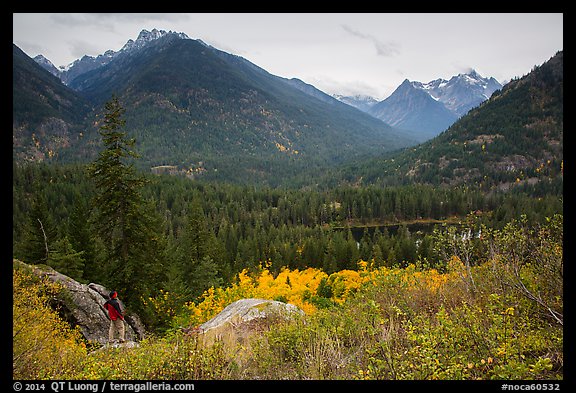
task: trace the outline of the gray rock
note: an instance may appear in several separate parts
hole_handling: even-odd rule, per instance
[[[303,311],[294,305],[272,300],[250,298],[236,301],[232,303],[225,308],[216,316],[210,320],[199,326],[197,330],[198,336],[205,345],[212,343],[216,340],[220,340],[229,345],[240,344],[244,344],[248,340],[257,332],[268,330],[272,325],[290,320],[296,317],[304,315]]]
[[[103,306],[108,297],[110,291],[101,285],[92,283],[88,285],[80,283],[46,265],[28,265],[19,261],[14,262],[28,268],[39,277],[46,277],[52,281],[60,284],[65,288],[55,301],[58,309],[64,319],[73,325],[79,326],[82,333],[86,340],[102,344],[108,343],[108,335],[110,323],[107,313]],[[128,313],[125,318],[126,336],[126,341],[135,341],[145,336],[145,331],[139,317]]]

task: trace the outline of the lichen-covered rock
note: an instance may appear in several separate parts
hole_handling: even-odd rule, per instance
[[[198,336],[202,343],[206,345],[213,343],[216,340],[220,340],[228,345],[243,344],[255,333],[267,330],[274,324],[292,319],[296,317],[304,315],[303,311],[294,305],[271,300],[252,298],[238,300],[232,303],[225,308],[216,316],[198,327]]]
[[[65,288],[55,300],[58,311],[62,314],[64,319],[73,325],[79,326],[84,337],[89,341],[104,344],[108,343],[108,335],[110,324],[106,311],[103,306],[108,297],[109,291],[101,285],[92,283],[87,285],[78,282],[46,265],[28,265],[19,261],[14,262],[28,268],[39,277],[46,277],[52,281],[60,284]],[[129,314],[126,317],[126,340],[135,341],[144,337],[145,332],[142,324],[137,316]]]

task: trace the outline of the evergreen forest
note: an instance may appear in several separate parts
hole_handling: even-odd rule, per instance
[[[99,152],[88,162],[49,161],[45,162],[12,161],[13,215],[13,379],[238,380],[536,380],[554,391],[564,378],[563,305],[563,206],[562,109],[562,91],[555,90],[546,100],[539,94],[555,76],[542,66],[538,82],[520,80],[481,107],[471,113],[434,140],[410,149],[322,171],[282,172],[280,161],[274,181],[246,181],[249,172],[242,172],[237,182],[228,180],[235,163],[228,163],[227,178],[156,173],[142,163],[138,134],[127,133],[127,110],[115,95],[104,104],[93,148]],[[57,297],[68,296],[61,286],[32,274],[26,265],[46,265],[81,283],[97,283],[118,291],[129,313],[139,315],[149,335],[134,348],[107,348],[86,340],[58,307]],[[304,312],[295,320],[273,324],[244,345],[234,346],[222,341],[206,346],[189,332],[217,315],[231,302],[247,298],[262,298],[293,304]],[[537,119],[535,112],[505,117],[500,108],[529,96],[535,97],[545,115]],[[499,134],[487,135],[486,117],[502,123]],[[267,170],[274,173],[273,160]]]
[[[538,181],[519,181],[507,188],[471,183],[438,184],[404,181],[386,185],[378,181],[360,185],[350,176],[351,166],[331,180],[303,186],[221,181],[153,173],[141,170],[137,139],[124,132],[126,110],[115,96],[105,103],[99,130],[99,153],[90,163],[14,163],[13,168],[13,294],[14,298],[13,371],[14,379],[359,379],[393,380],[468,379],[563,380],[563,160],[548,160],[549,169],[531,173],[527,177],[539,176]],[[61,288],[33,276],[16,261],[34,265],[46,265],[82,283],[98,283],[118,291],[130,312],[139,315],[151,335],[135,349],[97,351],[55,310],[51,301]],[[184,332],[209,320],[235,299],[259,297],[296,304],[306,313],[297,321],[272,326],[247,347],[231,348],[220,342],[205,348]]]

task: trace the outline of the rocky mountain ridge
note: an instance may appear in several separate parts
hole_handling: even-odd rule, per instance
[[[509,189],[513,186],[547,184],[551,182],[562,185],[563,175],[563,51],[558,51],[555,55],[523,77],[509,82],[500,90],[495,91],[488,100],[471,110],[438,136],[417,146],[403,150],[379,160],[368,160],[360,170],[358,165],[347,175],[351,178],[362,172],[362,180],[370,184],[375,183],[394,184],[398,181],[451,186],[476,186],[489,191]],[[405,88],[415,90],[409,82],[405,82]],[[419,90],[422,97],[423,91]]]
[[[93,159],[99,140],[96,117],[106,101],[115,93],[125,108],[126,132],[137,140],[137,150],[141,153],[140,168],[144,170],[160,166],[177,166],[177,172],[193,173],[206,179],[274,183],[297,177],[312,176],[352,157],[371,156],[417,143],[406,132],[394,129],[380,120],[347,105],[300,81],[278,77],[239,56],[221,51],[198,40],[186,39],[176,33],[141,35],[142,45],[130,44],[125,55],[104,54],[99,57],[105,64],[97,65],[94,57],[89,71],[80,73],[80,68],[73,67],[78,74],[66,84],[62,84],[56,89],[73,93],[91,105],[91,111],[76,125],[80,132],[70,133],[66,143],[51,147],[48,157],[45,147],[54,137],[46,134],[34,144],[24,137],[16,157],[30,157],[29,149],[35,149],[34,160],[49,160],[63,162],[77,162]],[[14,86],[22,101],[37,93]],[[29,72],[50,74],[36,62],[36,69]],[[39,113],[44,103],[38,103],[34,113]],[[28,135],[37,134],[33,128]]]
[[[502,85],[493,77],[487,78],[483,77],[473,69],[467,73],[461,73],[452,77],[448,80],[442,79],[437,79],[426,83],[416,82],[412,82],[415,87],[422,89],[430,94],[431,97],[444,104],[446,108],[453,112],[459,117],[463,116],[471,109],[487,99],[497,90],[501,89]]]
[[[169,35],[182,39],[190,39],[185,33],[160,30],[154,28],[150,31],[143,29],[139,34],[136,40],[129,39],[120,50],[116,51],[110,49],[99,55],[95,56],[86,55],[65,66],[56,67],[53,63],[41,54],[35,57],[34,60],[45,69],[60,79],[64,84],[68,85],[78,76],[107,64],[111,61],[119,56],[124,56],[135,52],[143,48],[150,43],[162,37]]]
[[[356,108],[377,118],[390,125],[409,130],[408,135],[414,135],[418,141],[429,139],[445,129],[469,110],[489,98],[492,93],[503,86],[494,78],[485,78],[473,70],[456,75],[447,80],[440,78],[427,83],[405,80],[389,98],[380,101],[368,96],[347,96],[335,94],[331,96],[309,84],[295,78],[284,80],[290,85],[331,105],[337,100]],[[82,84],[73,82],[77,77],[106,65],[111,61],[119,57],[137,52],[158,39],[168,36],[180,39],[191,39],[184,33],[154,29],[150,31],[143,29],[135,40],[129,39],[119,51],[109,50],[95,57],[86,55],[66,66],[56,67],[41,54],[33,59],[41,66],[60,79],[67,85],[71,85],[75,90],[82,89]],[[406,89],[400,89],[407,81],[416,89],[425,92],[438,103],[409,98],[404,94],[403,99],[394,98]],[[443,110],[441,104],[455,116]],[[195,40],[205,45],[201,40]],[[403,110],[402,106],[408,108]]]
[[[446,80],[441,78],[425,83],[406,79],[388,98],[370,107],[368,113],[395,127],[412,130],[420,141],[430,139],[446,129],[471,109],[479,105],[486,100],[496,91],[503,87],[495,78],[485,78],[478,74],[474,69],[465,74],[461,73]]]

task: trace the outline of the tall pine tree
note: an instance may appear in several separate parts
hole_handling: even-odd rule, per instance
[[[135,143],[134,139],[128,137],[122,129],[125,124],[123,117],[125,110],[120,104],[117,97],[113,96],[106,104],[103,122],[99,130],[104,146],[97,159],[89,166],[89,175],[94,180],[97,190],[92,202],[94,226],[105,247],[105,258],[101,267],[106,279],[105,284],[119,292],[125,302],[139,311],[141,304],[141,298],[146,297],[162,282],[165,272],[162,265],[161,238],[160,233],[162,226],[153,215],[153,210],[147,206],[140,192],[145,182],[144,178],[136,172],[130,160],[139,157],[132,149]]]

